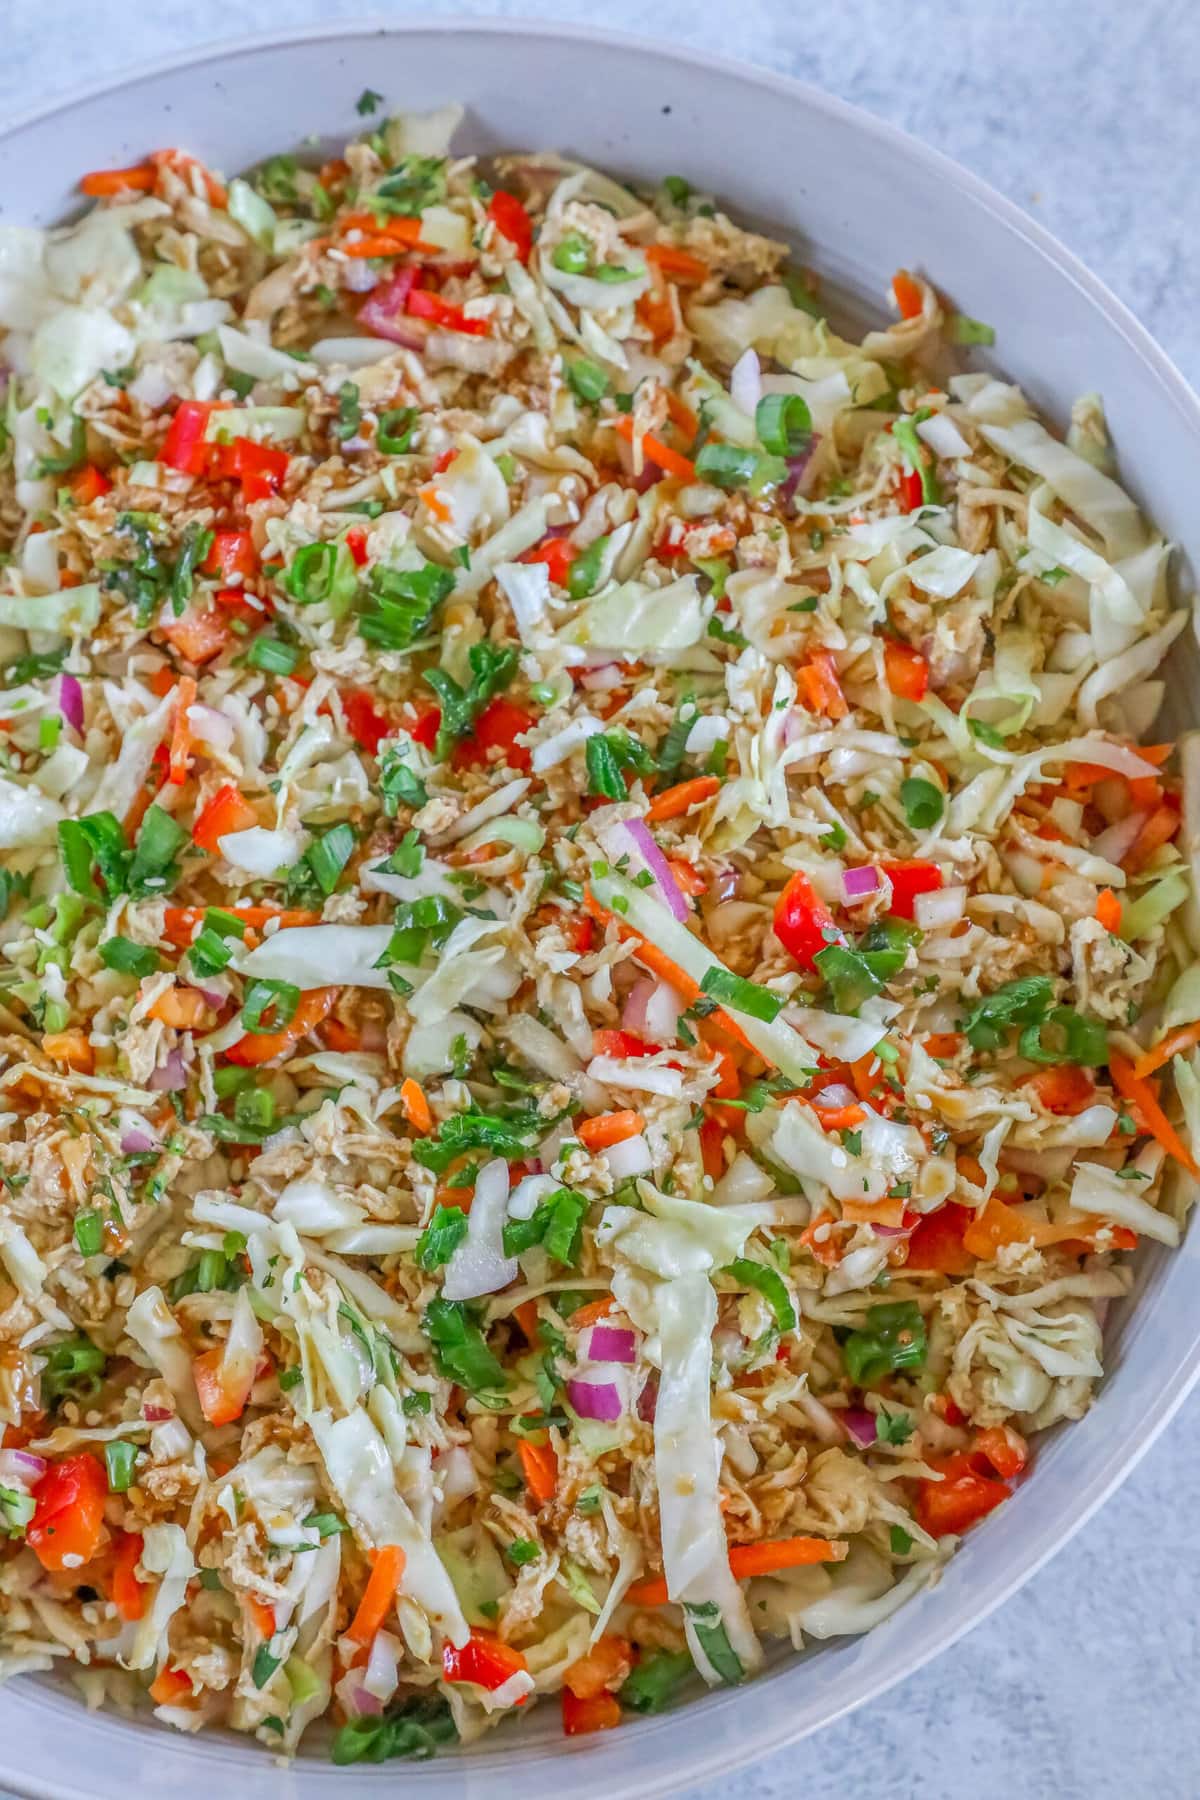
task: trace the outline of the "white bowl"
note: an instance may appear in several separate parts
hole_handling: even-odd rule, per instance
[[[335,27],[192,53],[27,116],[0,135],[0,216],[13,221],[52,223],[74,209],[82,170],[133,163],[154,147],[178,143],[231,173],[318,130],[330,150],[361,128],[354,102],[365,87],[383,91],[390,106],[421,108],[457,98],[469,109],[463,140],[471,149],[554,147],[643,179],[678,172],[791,239],[839,291],[878,312],[894,269],[919,264],[963,311],[997,327],[996,363],[1060,424],[1076,394],[1101,388],[1120,453],[1123,479],[1166,533],[1200,564],[1194,471],[1200,466],[1200,406],[1180,375],[1122,305],[1042,230],[977,179],[892,128],[818,92],[778,76],[631,38],[547,25],[470,20]],[[876,1696],[949,1646],[1038,1570],[1129,1473],[1200,1375],[1200,1238],[1194,1230],[1178,1252],[1152,1247],[1141,1258],[1135,1296],[1111,1316],[1105,1384],[1089,1417],[1041,1440],[1033,1473],[1015,1499],[975,1530],[940,1582],[869,1637],[838,1641],[803,1659],[782,1655],[758,1681],[592,1739],[564,1741],[551,1706],[469,1754],[425,1764],[341,1769],[313,1759],[284,1770],[263,1748],[230,1735],[190,1738],[149,1722],[86,1714],[75,1696],[46,1680],[21,1679],[0,1690],[0,1780],[22,1792],[78,1800],[146,1792],[193,1800],[234,1789],[241,1800],[311,1800],[349,1788],[368,1798],[406,1783],[431,1800],[522,1792],[526,1800],[555,1800],[573,1780],[610,1799],[656,1795],[723,1773],[805,1735]],[[1169,728],[1200,722],[1196,645],[1189,633],[1171,651]]]

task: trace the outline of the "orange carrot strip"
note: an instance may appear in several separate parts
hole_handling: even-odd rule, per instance
[[[1109,933],[1119,933],[1122,915],[1121,901],[1111,889],[1105,888],[1098,895],[1094,916]]]
[[[513,1309],[513,1314],[529,1344],[536,1345],[539,1340],[539,1317],[536,1302],[532,1300],[526,1300]]]
[[[1133,1065],[1133,1074],[1139,1081],[1169,1062],[1175,1055],[1184,1053],[1200,1041],[1200,1021],[1177,1028],[1168,1034],[1155,1046],[1143,1052]]]
[[[195,989],[171,987],[161,993],[148,1010],[147,1016],[175,1029],[194,1030],[206,1022],[211,1011],[203,995]]]
[[[148,164],[129,168],[93,171],[84,175],[79,184],[82,192],[89,197],[107,197],[130,191],[152,191],[156,180],[156,170]]]
[[[1137,1077],[1134,1064],[1119,1052],[1111,1051],[1109,1058],[1109,1067],[1114,1083],[1122,1097],[1136,1104],[1147,1132],[1155,1138],[1174,1159],[1178,1161],[1199,1179],[1200,1169],[1194,1157],[1162,1111],[1150,1081]]]
[[[582,1329],[597,1322],[610,1314],[616,1306],[615,1298],[611,1295],[607,1295],[587,1303],[571,1314],[571,1322],[574,1327]]]
[[[923,311],[923,301],[920,287],[907,270],[901,269],[894,274],[892,285],[893,294],[902,318],[906,319],[918,316]]]
[[[173,720],[169,759],[169,779],[172,784],[182,784],[187,776],[193,739],[187,709],[195,702],[197,695],[197,684],[194,677],[185,676],[180,679],[176,692],[177,696]]]
[[[416,1130],[424,1134],[431,1132],[434,1124],[433,1116],[427,1099],[419,1083],[409,1076],[402,1084],[399,1097],[407,1122]]]
[[[272,1606],[252,1596],[247,1596],[247,1609],[260,1636],[264,1639],[268,1639],[275,1634],[275,1612]]]
[[[369,1646],[382,1626],[392,1606],[406,1563],[405,1551],[398,1546],[388,1544],[375,1552],[370,1578],[346,1635],[359,1645]]]
[[[844,1542],[808,1537],[797,1537],[764,1543],[735,1545],[729,1548],[729,1568],[736,1579],[745,1579],[790,1568],[844,1560],[849,1546]],[[666,1576],[658,1576],[636,1582],[626,1591],[625,1599],[629,1604],[651,1607],[666,1604],[669,1598]]]
[[[585,1120],[578,1126],[576,1135],[588,1151],[597,1152],[620,1143],[642,1132],[645,1123],[641,1114],[632,1110],[623,1110],[599,1117]]]
[[[42,1050],[51,1060],[63,1063],[83,1073],[92,1073],[94,1069],[94,1053],[90,1041],[81,1029],[73,1028],[62,1032],[46,1034],[42,1041]]]
[[[696,284],[704,282],[711,273],[709,265],[695,255],[674,246],[653,243],[645,249],[646,261],[659,270],[668,278],[677,282]]]
[[[690,441],[695,438],[699,430],[699,419],[691,407],[675,392],[668,390],[666,394],[666,403],[669,417],[681,434]],[[719,553],[714,547],[712,551],[714,555]]]
[[[655,824],[678,817],[710,799],[719,791],[721,783],[715,775],[706,775],[693,778],[673,786],[654,798],[646,814],[646,823]]]
[[[1146,820],[1132,846],[1123,859],[1122,865],[1128,872],[1135,873],[1141,870],[1150,860],[1158,848],[1170,841],[1179,828],[1181,814],[1173,808],[1165,804],[1157,807]]]
[[[451,509],[442,498],[435,486],[429,485],[418,490],[418,496],[430,512],[442,522],[452,522],[453,514]]]
[[[541,1505],[553,1498],[557,1488],[558,1478],[557,1457],[551,1444],[538,1446],[526,1439],[521,1439],[517,1445],[527,1488],[531,1496]]]

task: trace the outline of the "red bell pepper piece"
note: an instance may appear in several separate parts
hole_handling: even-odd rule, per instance
[[[923,1480],[918,1484],[917,1521],[931,1536],[958,1535],[980,1520],[1011,1496],[1009,1487],[993,1475],[985,1457],[959,1452],[943,1458],[926,1455],[925,1462],[943,1475],[941,1481]]]
[[[835,924],[831,913],[816,893],[808,877],[797,871],[790,879],[776,905],[774,920],[775,934],[792,956],[806,968],[814,969],[814,957],[832,943],[845,943],[844,934]]]
[[[27,1541],[46,1570],[77,1568],[90,1561],[99,1548],[104,1525],[103,1515],[108,1493],[108,1479],[98,1459],[86,1453],[78,1453],[51,1465],[32,1489],[36,1510],[27,1532]]]
[[[251,805],[232,784],[225,784],[217,790],[202,808],[193,828],[193,842],[203,849],[215,854],[219,849],[219,839],[224,835],[252,828],[257,824],[257,816]]]
[[[521,263],[527,263],[531,253],[533,237],[533,225],[526,207],[511,193],[501,189],[494,193],[487,210],[487,215],[498,231],[512,244]]]
[[[428,289],[414,288],[408,294],[406,308],[411,316],[427,319],[436,326],[474,336],[488,336],[488,325],[485,319],[468,317],[462,309],[447,302],[438,294]]]
[[[356,565],[360,567],[364,565],[368,559],[366,532],[363,528],[353,528],[346,533],[345,543]]]
[[[354,691],[342,696],[342,707],[347,725],[354,740],[371,755],[377,755],[379,743],[393,731],[394,727],[389,720],[377,711],[369,695],[361,691]]]
[[[915,900],[919,895],[940,890],[943,884],[942,870],[936,865],[925,861],[916,860],[903,862],[885,863],[881,866],[892,884],[892,898],[889,910],[893,916],[913,920]]]
[[[250,532],[246,530],[225,528],[214,531],[212,544],[202,566],[203,572],[220,576],[223,581],[229,582],[239,575],[245,580],[252,579],[258,570],[258,559]]]
[[[954,1203],[947,1203],[932,1213],[922,1216],[915,1226],[909,1239],[908,1254],[904,1267],[915,1271],[954,1275],[966,1274],[974,1269],[976,1258],[963,1246],[963,1233],[974,1215],[969,1210]]]
[[[522,1653],[490,1633],[473,1628],[465,1645],[457,1647],[448,1642],[443,1646],[443,1678],[449,1683],[472,1683],[492,1692],[506,1684],[514,1674],[527,1670],[528,1665]]]
[[[477,717],[471,735],[456,747],[453,760],[456,769],[484,763],[490,750],[500,749],[510,767],[526,771],[531,765],[531,751],[515,741],[519,734],[529,731],[535,723],[534,716],[521,706],[504,698],[498,698],[490,703]]]
[[[203,474],[208,464],[211,447],[206,440],[205,434],[212,405],[206,402],[184,401],[177,408],[159,452],[158,460],[179,471],[195,475]]]
[[[519,558],[521,562],[531,564],[542,563],[546,565],[553,585],[566,588],[570,567],[576,556],[575,548],[568,538],[550,536]]]
[[[218,475],[241,481],[243,497],[247,502],[262,500],[278,493],[286,476],[290,460],[286,451],[239,436],[231,444],[220,446],[215,462]]]
[[[441,709],[436,705],[420,710],[415,724],[410,729],[410,735],[415,742],[432,751],[435,745],[441,722]]]
[[[564,1736],[584,1735],[616,1727],[621,1724],[621,1708],[615,1695],[607,1692],[585,1698],[576,1697],[569,1688],[564,1687],[561,1692],[562,1719]]]
[[[902,640],[886,638],[884,644],[885,674],[888,687],[895,696],[916,702],[921,700],[927,692],[929,681],[929,666],[926,658]]]
[[[136,1569],[141,1556],[144,1540],[140,1533],[121,1532],[114,1551],[112,1581],[112,1599],[121,1618],[128,1623],[142,1618],[151,1585],[143,1582],[136,1576]]]
[[[85,507],[112,489],[112,482],[95,464],[86,463],[71,477],[68,485],[74,502],[77,507]]]
[[[624,1059],[654,1055],[657,1047],[631,1032],[620,1029],[597,1029],[593,1035],[593,1055]]]
[[[923,484],[919,472],[906,470],[902,473],[900,483],[903,510],[910,513],[920,509],[924,500]]]

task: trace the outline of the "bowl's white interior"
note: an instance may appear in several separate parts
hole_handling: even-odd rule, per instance
[[[425,108],[455,98],[469,108],[462,141],[471,150],[554,147],[643,180],[678,172],[784,237],[839,290],[877,313],[894,268],[920,265],[962,310],[997,327],[995,363],[1061,424],[1079,392],[1101,389],[1127,484],[1194,566],[1200,566],[1195,484],[1200,461],[1200,406],[1172,367],[1119,304],[1033,224],[971,177],[892,130],[826,97],[771,76],[586,32],[469,21],[454,25],[348,29],[196,56],[11,126],[0,139],[0,219],[48,224],[73,212],[81,170],[130,163],[162,144],[182,144],[230,174],[317,131],[330,151],[361,127],[353,103],[366,86],[382,91],[391,107]],[[717,1693],[680,1713],[579,1743],[562,1740],[554,1707],[466,1758],[345,1772],[312,1760],[282,1771],[260,1747],[225,1736],[191,1738],[108,1714],[90,1717],[53,1682],[22,1680],[0,1690],[0,1780],[21,1790],[76,1800],[146,1791],[199,1800],[225,1780],[246,1800],[308,1795],[353,1781],[357,1793],[410,1782],[431,1799],[522,1792],[526,1800],[556,1798],[572,1775],[609,1797],[655,1794],[715,1774],[818,1727],[902,1677],[974,1624],[1054,1551],[1134,1464],[1200,1371],[1199,1244],[1195,1231],[1179,1253],[1154,1248],[1141,1260],[1136,1296],[1112,1316],[1101,1401],[1086,1420],[1045,1440],[1022,1494],[977,1530],[938,1586],[869,1638],[837,1642],[802,1660],[785,1656],[745,1691]],[[1187,632],[1172,651],[1167,726],[1198,724],[1196,641]]]

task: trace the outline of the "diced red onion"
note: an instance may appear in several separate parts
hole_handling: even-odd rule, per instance
[[[417,350],[423,348],[425,333],[416,322],[405,317],[405,305],[417,278],[417,268],[410,266],[396,271],[391,277],[375,286],[358,314],[358,322],[375,335]]]
[[[44,1474],[48,1465],[46,1459],[34,1453],[21,1449],[0,1450],[0,1479],[9,1480],[16,1479],[28,1484],[37,1482]]]
[[[154,1070],[149,1079],[148,1086],[152,1091],[179,1091],[187,1086],[187,1074],[182,1055],[178,1049],[173,1049],[162,1064]]]
[[[849,1086],[843,1083],[832,1083],[813,1096],[812,1105],[823,1110],[838,1109],[856,1104],[857,1096]]]
[[[149,1152],[156,1148],[155,1140],[147,1133],[135,1128],[124,1133],[120,1140],[120,1150],[123,1155],[128,1155]]]
[[[357,1716],[377,1716],[383,1712],[383,1702],[369,1692],[369,1690],[361,1683],[353,1688],[350,1695],[353,1711]]]
[[[891,1226],[878,1223],[874,1223],[872,1229],[877,1236],[893,1239],[906,1239],[910,1237],[916,1226]]]
[[[636,1359],[636,1335],[630,1328],[610,1326],[600,1323],[591,1328],[586,1354],[589,1360],[596,1362],[611,1362],[631,1365]]]
[[[813,464],[814,454],[820,441],[819,435],[814,434],[806,450],[798,456],[787,459],[788,474],[779,491],[781,505],[788,506],[798,493],[807,498],[811,478],[810,471],[815,472]]]
[[[620,1392],[615,1382],[599,1382],[576,1378],[567,1382],[567,1395],[573,1410],[582,1418],[608,1423],[616,1422],[622,1415],[622,1405]]]
[[[618,664],[608,662],[591,669],[580,678],[580,686],[590,691],[610,691],[622,685],[625,678]]]
[[[846,1432],[859,1447],[866,1448],[875,1442],[877,1434],[877,1426],[874,1414],[865,1409],[854,1408],[845,1410],[839,1415]]]
[[[655,1418],[659,1388],[658,1377],[651,1375],[640,1390],[636,1406],[637,1417],[643,1422],[652,1424]]]
[[[880,885],[880,873],[873,865],[864,865],[844,870],[842,877],[842,885],[845,898],[850,901],[864,898],[876,892]]]
[[[623,822],[623,827],[652,876],[659,891],[675,918],[685,924],[690,916],[687,902],[674,880],[666,860],[643,820],[632,819]]]
[[[762,393],[761,366],[756,352],[751,348],[745,351],[735,364],[731,373],[730,392],[735,405],[753,419]]]
[[[630,990],[622,1010],[621,1021],[623,1029],[642,1036],[645,1029],[647,1005],[654,990],[655,983],[647,977],[637,981]]]
[[[188,721],[197,737],[218,749],[227,749],[233,745],[235,731],[233,722],[215,708],[200,703],[189,707],[187,713]]]
[[[1093,854],[1112,864],[1120,865],[1138,837],[1147,816],[1144,811],[1135,811],[1122,820],[1110,826],[1092,841],[1090,848]]]
[[[75,730],[82,733],[84,726],[84,704],[82,686],[75,676],[65,673],[60,676],[58,701],[60,713],[65,722]]]

